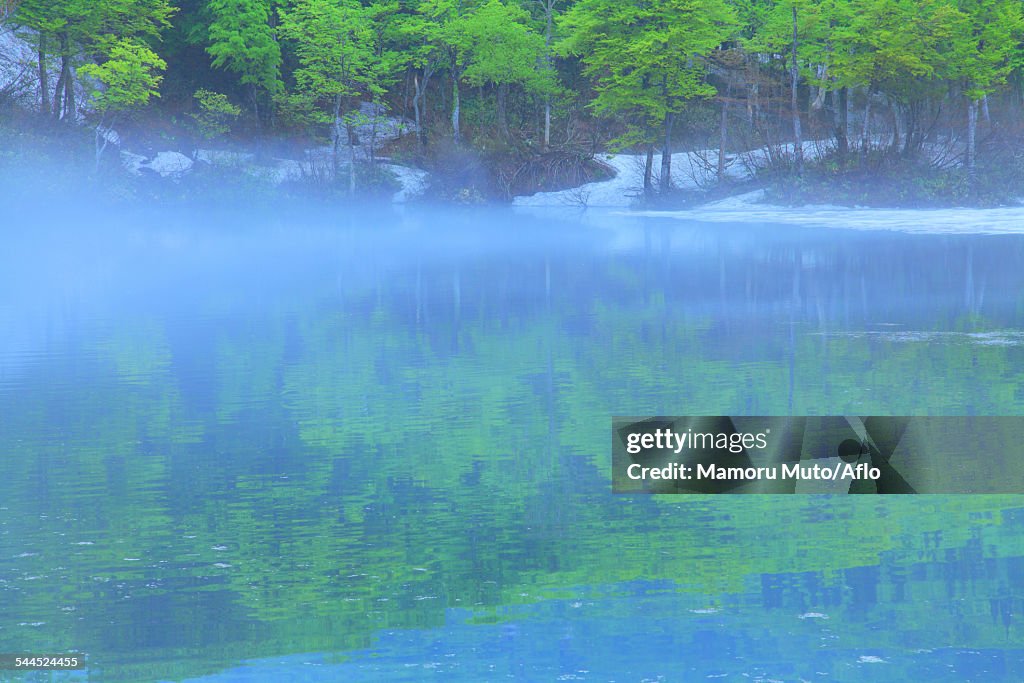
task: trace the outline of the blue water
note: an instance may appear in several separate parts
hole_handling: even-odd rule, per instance
[[[287,207],[278,212],[98,213],[58,228],[10,229],[0,267],[0,652],[84,652],[90,670],[53,680],[142,681],[664,680],[785,681],[1024,681],[1024,501],[1017,496],[616,496],[611,493],[610,422],[613,415],[1018,415],[1024,410],[1024,237],[1016,235],[906,233],[755,223],[698,223],[675,217],[413,208],[354,213]]]

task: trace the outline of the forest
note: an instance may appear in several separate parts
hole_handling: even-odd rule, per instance
[[[310,0],[4,0],[0,5],[1,29],[28,50],[0,52],[10,75],[0,86],[1,128],[51,139],[69,128],[88,133],[96,172],[117,163],[111,146],[161,144],[195,155],[200,148],[298,149],[321,145],[323,166],[304,175],[345,195],[388,181],[377,168],[379,158],[430,171],[441,196],[504,199],[545,189],[570,187],[609,173],[600,155],[621,151],[637,155],[643,200],[684,201],[674,181],[672,152],[691,151],[699,161],[689,172],[699,190],[728,192],[737,182],[729,166],[748,164],[748,178],[766,179],[794,201],[823,194],[850,201],[1007,203],[1024,172],[1020,136],[1024,93],[1024,13],[1018,0]],[[382,121],[401,122],[397,135],[376,144],[365,139]]]

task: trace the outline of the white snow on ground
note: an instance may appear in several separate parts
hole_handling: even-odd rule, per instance
[[[183,154],[173,151],[164,151],[157,154],[151,159],[139,154],[122,149],[119,153],[121,164],[128,172],[134,175],[140,175],[143,169],[148,169],[165,178],[179,178],[192,170],[193,164],[192,160]]]
[[[577,188],[517,197],[512,202],[518,206],[566,206],[628,208],[642,193],[645,155],[621,154],[605,154],[594,158],[614,169],[615,177],[606,180],[589,183]],[[718,154],[717,150],[672,153],[672,185],[678,189],[698,189],[713,179],[717,173]],[[756,168],[767,165],[769,151],[763,149],[726,155],[725,175],[732,180],[748,180]],[[828,148],[826,143],[807,141],[803,146],[805,158],[814,158]],[[776,147],[775,152],[781,154],[792,154],[793,144]],[[661,167],[661,155],[655,155],[653,167],[656,176]]]
[[[141,165],[142,168],[150,168],[162,177],[168,177],[177,178],[191,171],[193,164],[192,160],[183,154],[173,151],[164,151],[157,154],[149,161]]]
[[[147,158],[142,155],[133,153],[126,150],[120,150],[120,156],[121,164],[127,171],[133,175],[140,175],[142,166],[147,162]]]
[[[805,226],[865,230],[885,230],[909,233],[936,234],[1024,234],[1024,207],[924,209],[883,209],[824,206],[785,207],[757,204],[761,193],[750,193],[690,210],[674,211],[649,211],[629,212],[633,215],[702,222]]]
[[[623,154],[597,157],[617,171],[614,178],[584,185],[578,188],[515,198],[514,205],[530,210],[598,208],[619,209],[605,214],[609,219],[617,216],[652,217],[699,222],[764,225],[785,225],[863,230],[885,230],[909,233],[936,234],[1024,234],[1024,206],[996,208],[898,209],[853,208],[831,205],[810,205],[799,207],[786,207],[763,204],[764,192],[760,190],[739,195],[691,209],[671,211],[626,211],[641,193],[644,156]],[[715,151],[683,152],[672,155],[673,183],[676,188],[691,189],[700,187],[703,179],[712,177],[718,159]],[[768,150],[754,150],[727,158],[727,174],[734,179],[749,179],[753,170],[767,162]],[[827,149],[825,145],[811,141],[804,144],[805,157],[812,158]],[[608,221],[595,214],[591,221],[598,225]],[[654,169],[660,169],[660,157],[655,156]],[[790,153],[792,146],[775,152]],[[616,227],[613,219],[607,227]]]
[[[421,195],[426,188],[428,173],[424,170],[393,164],[385,164],[384,167],[393,173],[402,187],[392,197],[392,203],[403,203],[417,196]]]
[[[228,150],[206,149],[199,149],[196,153],[196,160],[213,165],[230,166],[242,166],[253,162],[255,155],[250,152],[241,152]]]

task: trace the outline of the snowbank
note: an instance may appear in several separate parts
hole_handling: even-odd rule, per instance
[[[759,204],[756,193],[685,211],[633,211],[629,215],[690,221],[739,224],[787,225],[876,231],[881,230],[925,234],[1024,234],[1024,207],[924,209],[882,209],[827,206],[782,207]]]
[[[424,170],[389,163],[383,166],[394,174],[401,187],[392,197],[392,203],[403,203],[422,194],[426,190],[428,173]]]
[[[589,183],[577,188],[517,197],[513,200],[516,206],[567,206],[623,208],[629,207],[642,195],[645,155],[621,154],[598,155],[598,160],[610,166],[616,173],[611,179]],[[717,175],[718,155],[717,149],[676,153],[672,155],[672,183],[675,188],[689,190],[699,189],[712,181]],[[767,166],[769,157],[769,150],[759,149],[736,154],[726,154],[725,176],[733,180],[745,180],[751,177],[755,169]],[[828,149],[827,143],[808,141],[803,144],[805,158],[815,158]],[[776,147],[777,154],[792,154],[793,144]],[[655,155],[653,167],[656,176],[661,168],[661,155]]]

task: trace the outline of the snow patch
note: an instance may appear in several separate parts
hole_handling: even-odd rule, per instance
[[[384,167],[394,174],[401,187],[392,197],[392,203],[403,203],[423,194],[427,185],[428,174],[425,170],[392,164],[385,164]]]
[[[200,149],[196,151],[196,160],[207,164],[219,166],[242,166],[253,162],[255,155],[250,152],[241,152],[226,150]]]
[[[127,171],[133,175],[141,175],[141,169],[148,159],[145,156],[125,150],[120,150],[120,156],[121,164]]]
[[[610,167],[616,173],[613,178],[594,182],[575,188],[551,192],[541,192],[533,195],[516,197],[513,203],[518,206],[571,206],[629,208],[643,193],[643,175],[646,156],[631,154],[603,154],[594,158]],[[674,189],[699,190],[717,178],[718,150],[701,150],[671,154],[671,179]],[[794,146],[790,144],[768,149],[759,149],[725,156],[724,177],[737,182],[750,179],[756,169],[766,167],[772,158],[793,154]],[[828,143],[809,141],[803,144],[804,157],[808,159],[817,158],[829,149]],[[653,168],[655,175],[660,171],[662,158],[660,154],[653,157]]]
[[[164,178],[179,178],[191,171],[193,166],[192,160],[183,154],[173,151],[164,151],[157,154],[149,161],[140,165],[140,168],[148,168]]]
[[[673,211],[647,211],[629,212],[633,215],[701,222],[764,225],[784,225],[874,231],[889,231],[922,234],[1024,234],[1024,207],[1011,207],[986,209],[964,208],[940,209],[878,209],[823,206],[784,207],[754,204],[748,201],[728,205],[708,205],[691,210]]]

